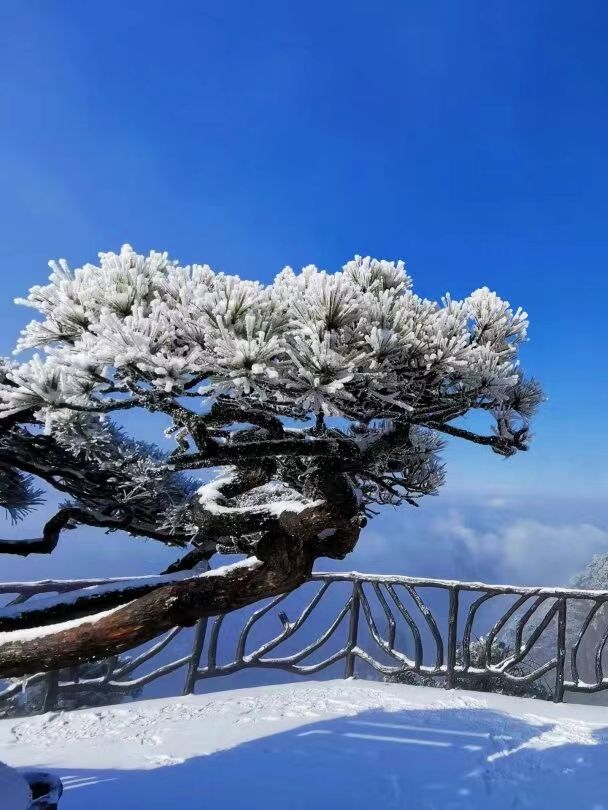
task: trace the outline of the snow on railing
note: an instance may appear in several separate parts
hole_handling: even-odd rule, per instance
[[[310,582],[293,593],[279,596],[254,608],[199,621],[193,631],[175,628],[131,657],[118,657],[57,672],[30,676],[22,682],[0,682],[0,716],[114,702],[138,694],[144,686],[179,670],[186,671],[179,689],[189,695],[203,679],[230,675],[247,668],[276,669],[299,675],[310,675],[343,665],[343,677],[378,675],[387,680],[512,693],[562,701],[566,691],[590,693],[608,688],[608,677],[604,674],[608,633],[608,592],[493,585],[387,575],[352,573],[315,573]],[[104,585],[105,580],[0,584],[0,595],[11,599],[0,610],[0,619],[18,605],[45,594],[73,592],[79,588]],[[182,655],[166,656],[182,634],[192,634]],[[142,671],[152,658],[162,663],[153,669]],[[296,617],[290,621],[285,607]]]

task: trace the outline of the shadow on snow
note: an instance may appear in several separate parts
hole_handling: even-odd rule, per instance
[[[320,721],[239,744],[232,748],[150,770],[74,770],[59,772],[66,788],[60,809],[119,810],[220,807],[229,810],[245,807],[284,810],[363,808],[408,808],[412,810],[461,809],[491,806],[493,810],[579,807],[588,810],[608,810],[608,730],[597,729],[587,734],[588,724],[563,720],[557,728],[550,720],[524,720],[486,709],[445,709],[438,710],[368,711],[354,716]],[[160,757],[171,759],[171,751],[163,751]]]

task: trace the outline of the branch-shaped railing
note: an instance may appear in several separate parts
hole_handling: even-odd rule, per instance
[[[191,694],[200,680],[230,675],[248,668],[278,669],[301,676],[327,671],[332,675],[343,661],[343,677],[376,673],[387,679],[527,694],[563,701],[565,691],[590,693],[607,688],[608,592],[490,585],[431,579],[349,573],[316,573],[306,586],[251,609],[199,621],[193,630],[174,629],[131,657],[113,658],[101,663],[29,677],[22,682],[5,682],[0,688],[0,711],[44,711],[63,706],[90,705],[90,701],[111,702],[136,693],[149,683],[184,669],[184,679],[172,688]],[[98,580],[72,582],[12,583],[0,585],[5,609],[30,601],[40,594],[67,593],[102,583]]]

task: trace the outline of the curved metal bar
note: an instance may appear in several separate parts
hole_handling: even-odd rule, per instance
[[[320,590],[314,596],[295,622],[290,623],[284,613],[279,618],[283,621],[284,630],[272,639],[267,642],[255,652],[256,657],[260,658],[266,653],[280,645],[284,641],[291,636],[301,627],[320,601],[329,587],[331,583],[324,583]],[[245,643],[241,644],[241,639],[239,639],[239,645],[237,649],[237,658],[244,661],[247,657],[244,652]],[[273,606],[282,600],[285,597],[280,597],[274,600]],[[248,622],[246,626],[247,632],[251,627],[254,622]],[[263,615],[262,611],[257,611],[259,619]]]
[[[350,612],[350,601],[342,609],[326,631],[316,640],[298,652],[291,655],[280,658],[264,659],[256,653],[255,657],[249,659],[245,659],[246,664],[254,661],[270,665],[275,664],[280,666],[286,663],[297,663],[311,654],[321,647],[334,633],[344,618]]]
[[[118,681],[110,680],[107,684],[111,687],[122,687],[130,690],[136,687],[143,686],[186,665],[190,660],[190,656],[186,656],[162,666],[151,672],[141,677],[125,681]]]
[[[556,668],[557,664],[557,658],[554,658],[531,671],[524,674],[515,674],[507,672],[497,672],[494,670],[490,670],[471,667],[466,675],[474,679],[487,679],[489,676],[495,679],[497,687],[503,686],[509,683],[514,685],[531,683],[541,678]]]
[[[344,658],[348,652],[346,648],[341,649],[322,661],[315,664],[298,666],[297,664],[285,663],[276,664],[274,660],[266,661],[256,661],[246,666],[256,669],[279,669],[296,674],[312,674],[326,668]],[[213,672],[203,669],[199,670],[198,679],[202,680],[219,675],[230,675],[245,668],[243,664],[239,662],[228,665],[224,665]]]
[[[520,597],[493,626],[486,637],[486,665],[491,666],[491,657],[492,645],[496,637],[520,607],[523,606],[530,596],[530,594],[523,594]]]
[[[515,637],[515,648],[518,653],[521,650],[524,630],[528,622],[541,606],[549,597],[545,596],[539,596],[519,619],[516,626]]]
[[[526,657],[536,641],[538,640],[560,609],[561,600],[557,600],[547,612],[543,619],[535,629],[525,644],[521,645],[519,651],[510,656],[508,656],[501,661],[494,667],[488,664],[488,671],[504,672],[509,667],[520,663]]]
[[[237,648],[236,657],[240,659],[244,658],[245,654],[246,644],[251,629],[255,623],[265,615],[274,607],[286,599],[289,594],[286,593],[272,599],[269,604],[255,611],[250,617],[244,626],[239,638]],[[328,587],[328,583],[325,583],[323,588]]]
[[[226,614],[223,614],[216,617],[213,622],[211,630],[208,651],[208,661],[207,668],[209,671],[213,671],[217,669],[217,648],[220,630]]]
[[[571,657],[570,655],[572,680],[575,684],[579,682],[578,669],[578,652],[584,636],[594,618],[597,613],[607,602],[599,601],[594,603],[592,608],[588,613],[582,625],[575,642],[571,650]]]
[[[479,607],[485,602],[493,598],[497,595],[493,593],[486,593],[481,596],[471,604],[468,611],[467,618],[463,631],[462,643],[463,661],[462,669],[465,673],[470,669],[470,643],[474,621]]]
[[[594,684],[580,683],[576,684],[572,682],[565,681],[564,685],[565,691],[570,691],[591,694],[608,689],[608,677],[598,683]]]
[[[98,678],[85,679],[78,682],[67,682],[63,681],[58,683],[58,689],[61,691],[68,691],[78,688],[79,690],[85,687],[89,687],[93,689],[97,689],[102,686],[117,690],[130,691],[140,686],[143,686],[178,669],[188,663],[190,656],[184,656],[184,657],[168,663],[138,678],[126,680],[108,680],[104,677]]]
[[[180,634],[183,628],[178,627],[171,630],[156,644],[149,649],[138,656],[134,659],[118,669],[114,670],[114,676],[120,678],[130,673],[144,663],[152,658],[164,649],[176,636]]]
[[[435,668],[438,672],[443,663],[444,657],[444,648],[442,636],[432,614],[418,593],[413,585],[405,583],[400,583],[409,594],[424,617],[427,624],[434,638],[436,645],[436,651]],[[449,591],[449,584],[445,589]]]
[[[394,588],[391,584],[385,583],[386,590],[394,601],[397,608],[405,620],[411,630],[414,641],[414,664],[417,670],[422,666],[423,656],[423,648],[421,634],[414,620],[408,610],[403,604],[396,593]]]
[[[603,669],[602,658],[605,646],[608,641],[608,625],[603,634],[596,650],[595,667],[596,683],[600,684],[603,680]]]
[[[362,591],[361,599],[361,603],[368,628],[373,639],[382,650],[394,658],[399,661],[409,669],[414,669],[414,664],[405,654],[399,653],[390,647],[389,643],[384,640],[379,633],[367,598]]]
[[[360,649],[357,652],[358,657],[374,669],[384,675],[395,675],[404,671],[404,667],[393,667],[380,663],[372,656],[364,650]]]
[[[28,688],[43,681],[47,678],[47,673],[38,673],[25,679],[14,682],[0,692],[0,701],[7,700],[20,692],[24,691]]]
[[[386,617],[389,633],[388,645],[391,650],[393,649],[395,643],[396,629],[396,623],[387,601],[382,592],[380,584],[374,582],[372,585],[374,591],[382,607]]]
[[[305,665],[294,665],[290,664],[280,667],[290,672],[304,675],[309,674],[313,674],[322,670],[343,659],[346,654],[346,649],[343,648],[325,659],[315,664]],[[266,666],[272,669],[275,665],[273,663],[265,664],[263,662],[259,662],[254,666]]]
[[[558,662],[557,658],[552,659],[536,669],[523,675],[517,675],[504,671],[500,673],[502,678],[510,682],[517,683],[530,683],[538,679],[552,670],[557,666]]]

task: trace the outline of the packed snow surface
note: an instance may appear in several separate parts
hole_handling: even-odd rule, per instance
[[[306,682],[140,702],[119,706],[41,715],[25,719],[0,721],[0,759],[14,767],[51,769],[62,778],[66,789],[59,809],[118,810],[219,807],[226,810],[248,807],[267,810],[317,808],[409,808],[413,810],[483,808],[498,810],[534,808],[608,810],[608,708],[552,703],[496,695],[359,681]]]

